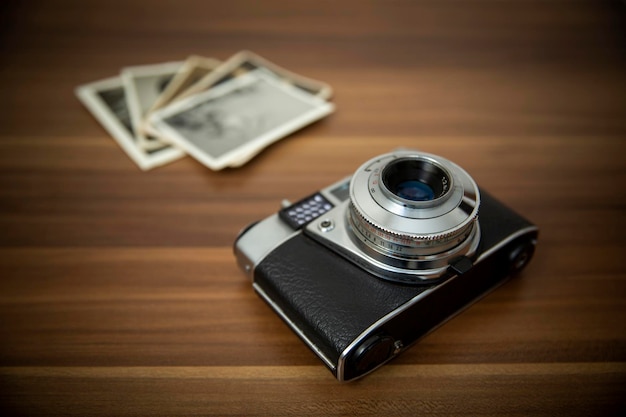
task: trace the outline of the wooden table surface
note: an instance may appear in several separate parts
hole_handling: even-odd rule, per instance
[[[0,405],[4,415],[46,416],[307,415],[617,415],[626,413],[626,276],[624,272],[626,185],[626,7],[621,1],[423,1],[186,1],[62,1],[3,2],[1,8],[0,115]],[[536,256],[524,273],[481,300],[377,372],[353,383],[340,384],[254,292],[232,256],[232,243],[242,226],[276,212],[283,198],[296,200],[353,172],[363,161],[397,147],[410,147],[445,156],[467,169],[479,184],[542,228]],[[242,49],[249,49],[293,71],[328,82],[334,89],[335,114],[273,145],[244,167],[214,173],[189,157],[155,170],[141,172],[72,94],[77,85],[116,75],[125,66],[180,60],[193,53],[224,59]]]

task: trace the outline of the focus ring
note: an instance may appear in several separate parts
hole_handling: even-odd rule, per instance
[[[353,204],[350,204],[350,222],[352,227],[372,249],[392,255],[409,258],[430,255],[446,251],[463,241],[471,232],[475,221],[471,221],[463,228],[452,232],[435,235],[417,235],[401,234],[381,227],[366,219]]]
[[[478,212],[475,213],[465,227],[451,232],[447,232],[436,234],[415,235],[410,233],[401,233],[387,229],[367,219],[351,201],[350,206],[351,212],[355,213],[362,222],[366,222],[371,227],[381,231],[382,233],[395,236],[399,238],[406,238],[407,240],[432,241],[441,240],[453,235],[458,236],[462,231],[471,226],[478,216]]]

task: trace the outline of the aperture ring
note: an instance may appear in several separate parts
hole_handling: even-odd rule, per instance
[[[436,234],[420,235],[402,234],[385,228],[370,221],[361,213],[355,205],[350,203],[350,223],[354,230],[366,240],[369,245],[393,256],[406,257],[424,256],[444,252],[464,241],[468,237],[477,218],[477,215],[462,228],[451,232]]]

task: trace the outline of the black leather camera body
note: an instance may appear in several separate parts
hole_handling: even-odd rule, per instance
[[[538,233],[537,227],[479,188],[470,176],[459,166],[441,157],[417,151],[402,150],[379,156],[363,164],[352,176],[311,195],[248,227],[237,238],[234,249],[239,264],[251,279],[255,290],[306,344],[310,347],[340,381],[349,381],[367,374],[405,350],[420,338],[523,268],[533,255]]]

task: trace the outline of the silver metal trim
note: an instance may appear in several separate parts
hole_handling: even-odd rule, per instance
[[[257,266],[267,255],[292,237],[301,232],[294,230],[281,220],[277,213],[254,225],[241,236],[237,242],[234,250],[237,261],[240,266],[248,276],[251,281],[254,281],[254,271]]]
[[[340,180],[326,187],[319,191],[321,194],[335,206],[339,205],[347,200],[338,199],[333,193],[336,189],[345,187],[349,188],[350,182],[352,177],[348,176],[343,178]]]
[[[306,335],[284,312],[264,291],[257,283],[253,283],[252,285],[254,289],[270,306],[283,320],[301,339],[333,372],[337,369],[336,364],[331,361]]]
[[[480,224],[476,222],[468,237],[458,243],[456,247],[440,253],[419,256],[409,255],[404,256],[387,254],[383,259],[367,246],[357,242],[358,237],[348,219],[349,214],[348,209],[349,201],[345,201],[325,214],[323,218],[311,222],[304,230],[305,234],[365,270],[383,279],[391,281],[416,284],[436,280],[447,270],[450,259],[463,255],[473,257],[477,250],[480,242]],[[332,230],[323,230],[319,223],[328,220],[333,222],[335,226]]]

